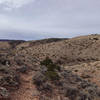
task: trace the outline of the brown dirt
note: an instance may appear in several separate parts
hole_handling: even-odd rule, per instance
[[[38,100],[38,97],[33,95],[34,91],[36,91],[36,87],[32,84],[32,78],[34,74],[33,72],[29,72],[28,74],[22,74],[21,77],[21,84],[18,91],[13,92],[11,95],[12,95],[11,100]]]

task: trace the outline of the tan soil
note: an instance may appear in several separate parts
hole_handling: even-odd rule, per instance
[[[11,100],[38,100],[38,96],[34,96],[33,93],[34,95],[34,91],[36,91],[36,89],[34,85],[32,83],[33,72],[29,72],[28,74],[22,74],[21,77],[22,82],[21,80],[21,86],[20,84],[19,90],[16,91],[11,94],[12,95]]]

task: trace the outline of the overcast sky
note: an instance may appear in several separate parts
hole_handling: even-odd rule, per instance
[[[100,0],[0,0],[0,38],[17,39],[24,39],[29,40],[45,38],[52,37],[66,37],[64,38],[70,37],[74,37],[74,36],[96,33],[100,33]]]

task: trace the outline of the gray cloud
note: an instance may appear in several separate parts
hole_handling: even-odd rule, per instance
[[[92,33],[98,33],[100,32],[99,28],[100,26],[100,10],[99,12],[100,6],[100,0],[16,0],[18,1],[14,0],[0,0],[0,38],[4,38],[25,39],[38,39],[48,37],[71,37],[79,35],[87,34]],[[9,3],[6,2],[8,1]]]

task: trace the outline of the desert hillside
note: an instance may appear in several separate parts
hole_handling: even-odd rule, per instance
[[[19,40],[14,41],[12,40],[10,41],[6,40],[0,41],[0,100],[100,100],[100,77],[99,79],[100,73],[100,35],[94,34],[95,35],[82,36],[68,39],[68,38],[59,39],[57,38],[46,39],[42,40],[32,41],[23,41]]]
[[[98,61],[100,58],[100,47],[99,49],[100,41],[100,36],[98,35],[88,35],[90,36],[75,37],[77,38],[67,39],[62,40],[64,41],[59,41],[57,42],[53,41],[49,43],[46,41],[45,43],[41,42],[44,40],[40,40],[42,41],[36,44],[38,45],[35,45],[35,43],[30,41],[30,42],[23,43],[15,47],[16,51],[16,52],[18,56],[24,55],[22,56],[29,57],[31,60],[32,56],[36,61],[41,60],[47,56],[48,56],[54,60],[55,62],[65,64],[63,63],[68,64],[77,63],[81,62],[79,63],[85,62]]]

